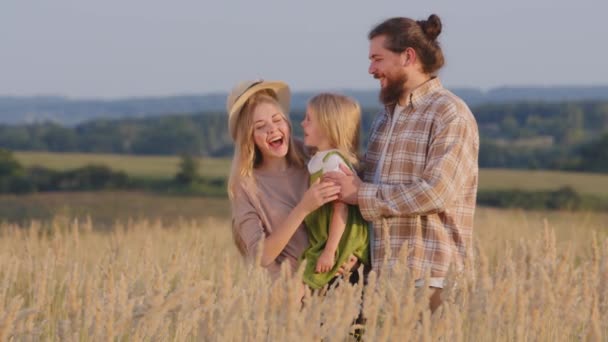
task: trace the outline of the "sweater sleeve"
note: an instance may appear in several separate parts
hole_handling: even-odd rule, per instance
[[[232,202],[232,231],[234,240],[242,255],[248,258],[255,258],[257,254],[259,245],[266,236],[262,218],[247,194],[240,186],[235,193]]]

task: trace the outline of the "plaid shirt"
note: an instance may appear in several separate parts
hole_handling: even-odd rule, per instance
[[[408,265],[416,278],[422,278],[430,268],[430,277],[444,277],[451,263],[460,268],[471,251],[473,222],[478,180],[478,161],[479,139],[475,118],[465,103],[443,87],[437,78],[433,78],[413,91],[403,112],[398,114],[391,138],[387,137],[393,117],[393,108],[387,108],[376,116],[371,129],[367,152],[363,160],[363,183],[358,193],[358,202],[363,217],[371,223],[374,238],[371,243],[373,269],[379,272],[381,264],[391,268],[401,255],[407,258]],[[378,184],[372,183],[376,168],[388,139],[388,145]],[[391,252],[387,253],[385,246],[389,241]]]

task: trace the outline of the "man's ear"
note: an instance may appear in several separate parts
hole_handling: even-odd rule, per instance
[[[402,52],[403,60],[403,65],[404,67],[415,63],[416,61],[416,52],[414,48],[408,47]]]
[[[407,53],[407,49],[400,54],[400,58],[401,66],[404,67],[408,65],[408,61],[409,59]]]

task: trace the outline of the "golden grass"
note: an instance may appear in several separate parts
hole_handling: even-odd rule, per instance
[[[79,167],[92,163],[107,165],[114,169],[124,171],[133,176],[160,178],[171,178],[177,171],[179,158],[174,156],[142,156],[107,154],[67,153],[33,152],[14,152],[17,159],[25,166],[39,165],[54,169],[61,170]],[[550,171],[517,170],[503,169],[480,169],[479,190],[517,189],[528,190],[555,190],[563,186],[571,186],[579,192],[584,193],[605,196],[608,188],[608,175],[600,174]],[[229,172],[230,158],[201,158],[200,163],[201,176],[225,178]]]
[[[97,230],[91,221],[77,222],[60,217],[46,224],[33,223],[27,226],[1,225],[0,233],[0,340],[51,340],[74,341],[123,340],[195,341],[200,340],[241,341],[246,340],[287,341],[352,340],[353,321],[362,305],[366,319],[364,341],[423,341],[602,340],[608,337],[608,214],[530,213],[480,208],[476,222],[477,252],[473,268],[462,274],[451,273],[444,295],[445,304],[431,316],[427,308],[426,289],[415,290],[405,268],[400,264],[394,267],[392,274],[371,275],[366,288],[343,284],[323,297],[307,297],[302,309],[297,300],[298,277],[285,273],[273,284],[262,270],[243,264],[231,242],[229,223],[221,220],[176,220],[165,222],[138,220],[126,224],[116,223],[110,233]]]

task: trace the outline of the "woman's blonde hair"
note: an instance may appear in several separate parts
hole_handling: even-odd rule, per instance
[[[252,176],[254,168],[259,167],[263,160],[263,156],[256,145],[253,138],[254,129],[253,114],[258,105],[265,103],[275,105],[279,110],[281,107],[273,90],[265,89],[252,94],[240,111],[236,122],[235,147],[228,184],[228,189],[229,197],[233,198],[235,193],[237,184],[244,181],[250,189],[255,189],[255,183]],[[304,167],[303,151],[299,145],[294,144],[292,124],[284,112],[281,110],[281,114],[288,125],[290,133],[290,137],[288,143],[288,151],[286,157],[289,166]]]
[[[331,146],[337,149],[356,167],[358,163],[359,144],[360,134],[361,110],[357,101],[350,97],[338,94],[326,93],[321,93],[310,99],[308,103],[308,108],[314,115],[325,135],[329,140]]]

